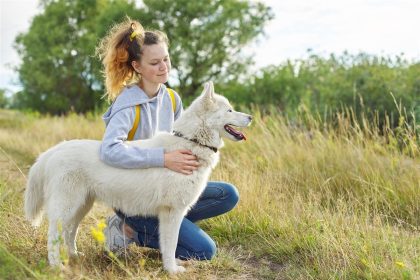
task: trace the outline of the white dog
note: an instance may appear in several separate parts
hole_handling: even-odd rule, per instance
[[[77,256],[75,240],[79,224],[91,208],[95,200],[102,201],[110,207],[118,209],[128,215],[158,216],[159,222],[160,246],[164,268],[170,273],[184,272],[185,268],[177,265],[175,255],[180,225],[184,216],[199,197],[205,187],[211,171],[216,165],[219,159],[218,149],[223,146],[222,136],[234,141],[244,140],[245,136],[230,126],[245,127],[250,124],[252,116],[234,111],[226,98],[214,93],[213,84],[209,82],[202,93],[181,116],[174,124],[174,134],[161,132],[150,139],[128,142],[126,143],[144,148],[155,147],[164,147],[165,151],[171,151],[179,149],[189,149],[197,156],[200,166],[192,175],[184,175],[165,168],[133,169],[121,169],[108,166],[99,159],[100,141],[88,140],[77,140],[65,141],[51,148],[39,156],[35,164],[31,167],[25,195],[25,215],[36,226],[42,221],[42,208],[45,208],[49,221],[48,240],[48,257],[50,265],[60,265],[58,223],[62,222],[62,233],[70,256]]]

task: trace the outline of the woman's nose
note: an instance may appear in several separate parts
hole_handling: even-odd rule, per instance
[[[167,70],[168,67],[167,66],[165,62],[161,62],[160,65],[160,70]]]

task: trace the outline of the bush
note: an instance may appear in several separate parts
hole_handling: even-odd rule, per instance
[[[345,53],[338,57],[332,55],[326,59],[313,54],[306,60],[289,61],[278,66],[270,66],[258,71],[255,75],[244,82],[233,81],[227,84],[218,86],[225,95],[236,104],[243,105],[256,104],[265,108],[274,106],[290,117],[296,116],[299,106],[304,105],[313,113],[318,114],[324,118],[335,118],[336,113],[341,111],[345,108],[351,108],[358,120],[366,118],[370,121],[381,121],[380,126],[384,124],[385,116],[389,116],[392,128],[397,126],[401,113],[410,124],[420,117],[420,110],[418,105],[420,101],[420,63],[411,63],[398,56],[394,58],[372,56],[365,54],[352,55]]]

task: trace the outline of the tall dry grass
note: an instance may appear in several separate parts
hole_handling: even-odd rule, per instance
[[[199,223],[218,242],[219,255],[210,262],[191,262],[187,273],[179,279],[416,279],[420,278],[420,167],[417,126],[401,120],[398,128],[381,130],[377,125],[354,119],[350,110],[337,116],[337,122],[330,125],[307,113],[302,114],[300,120],[292,122],[278,115],[261,116],[258,110],[254,110],[254,123],[246,132],[249,140],[243,143],[227,143],[221,154],[221,161],[210,179],[231,182],[240,190],[240,202],[233,212]],[[78,242],[80,249],[86,253],[86,257],[76,261],[64,272],[52,271],[46,267],[46,225],[35,231],[23,220],[22,205],[22,193],[28,168],[39,153],[64,139],[85,138],[100,139],[103,132],[103,123],[95,116],[42,117],[0,110],[0,126],[1,168],[0,177],[0,226],[3,230],[0,240],[0,261],[6,264],[0,271],[0,277],[6,273],[32,278],[62,278],[113,279],[136,278],[160,279],[168,276],[160,270],[160,262],[156,251],[139,248],[131,248],[129,257],[121,260],[119,265],[103,254],[103,249],[91,237],[88,228],[111,211],[98,204],[82,223]]]

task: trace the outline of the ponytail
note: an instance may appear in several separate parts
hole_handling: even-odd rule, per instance
[[[140,59],[141,48],[144,38],[144,30],[142,26],[138,21],[134,21],[127,17],[127,18],[124,22],[114,25],[107,34],[100,42],[96,49],[96,53],[102,61],[104,68],[105,88],[106,90],[105,95],[110,102],[114,101],[121,91],[123,87],[134,80],[138,80],[138,75],[131,65],[132,61]]]

